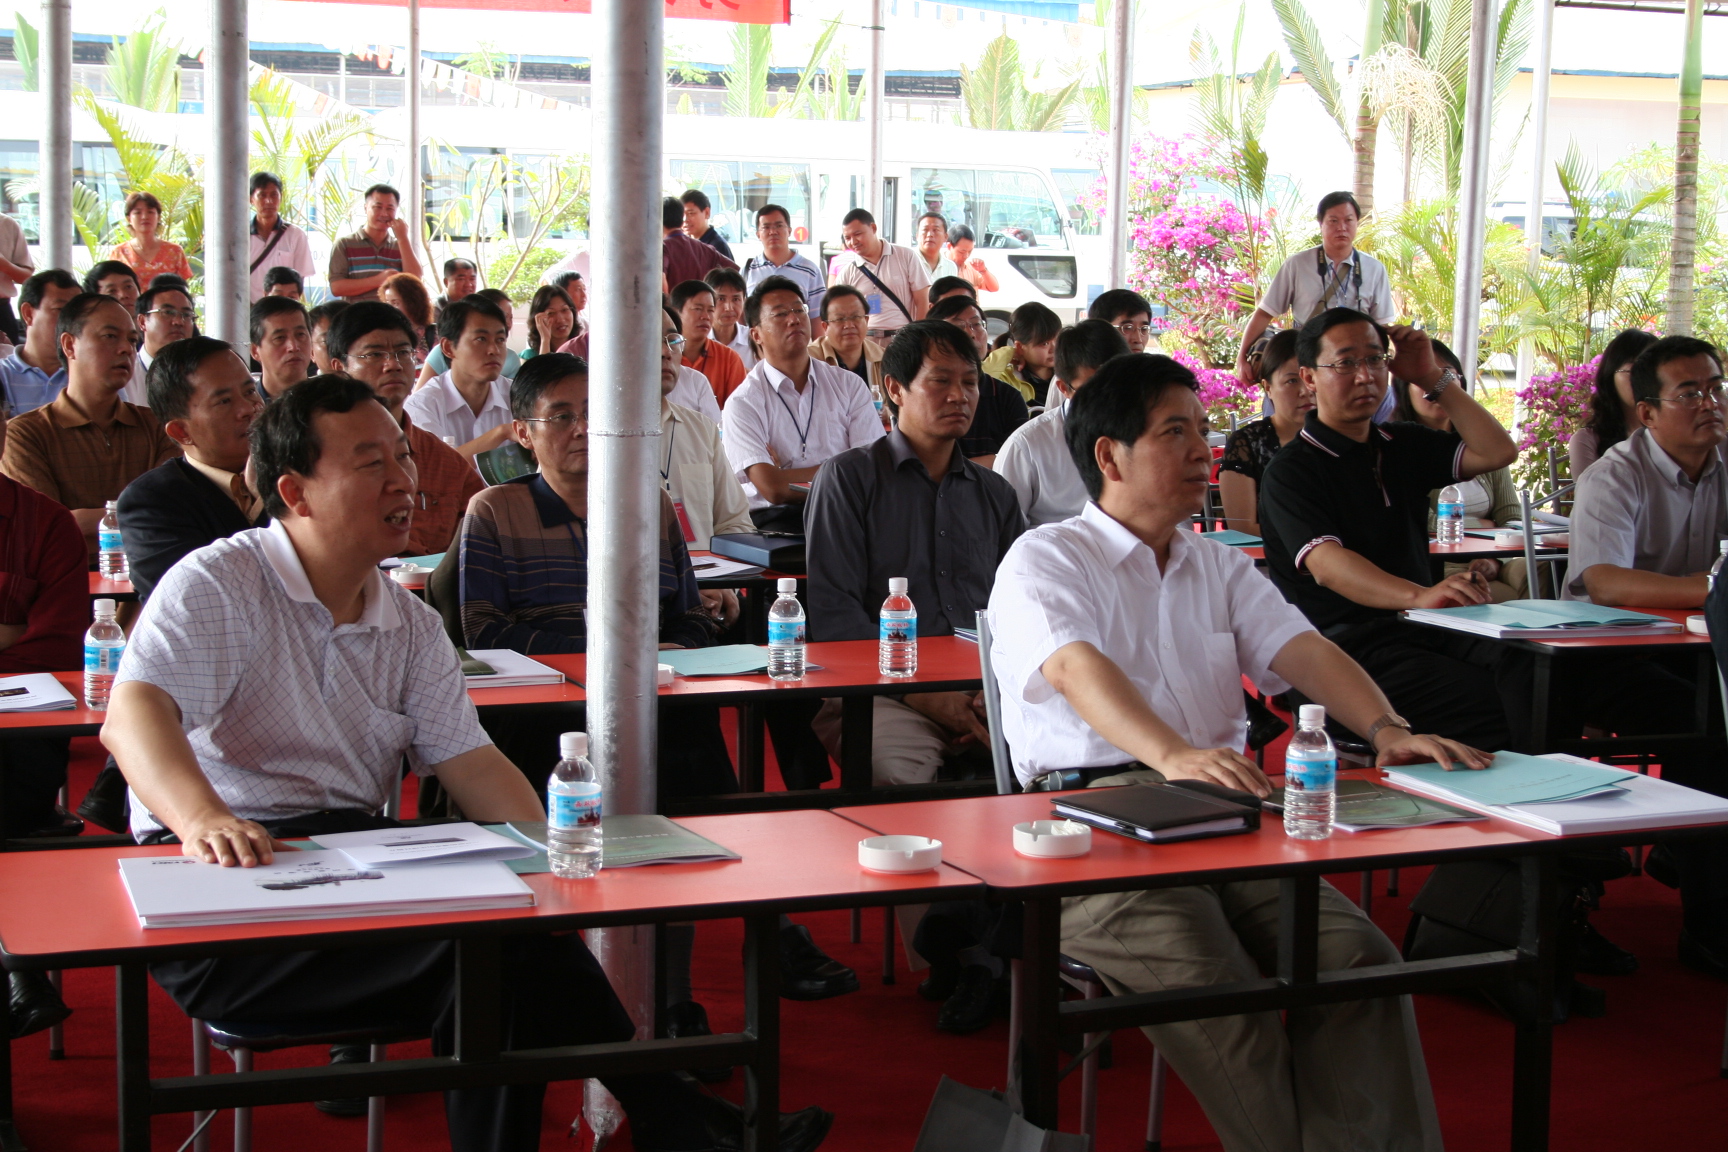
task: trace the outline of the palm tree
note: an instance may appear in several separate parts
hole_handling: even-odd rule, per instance
[[[1039,132],[1061,130],[1080,92],[1081,80],[1076,79],[1054,92],[1039,92],[1031,90],[1020,58],[1018,44],[1004,32],[987,45],[977,67],[961,67],[962,98],[968,125],[977,128]]]
[[[1673,241],[1671,250],[1666,331],[1675,335],[1689,335],[1693,332],[1694,304],[1694,266],[1697,226],[1697,191],[1702,79],[1702,33],[1701,0],[1687,0],[1685,49],[1679,87],[1679,122],[1676,140],[1673,193]]]
[[[164,32],[166,14],[159,9],[148,17],[141,27],[110,47],[107,53],[108,83],[115,101],[149,111],[179,112],[181,71],[179,61],[183,46]]]

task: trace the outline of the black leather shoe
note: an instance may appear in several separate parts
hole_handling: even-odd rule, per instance
[[[123,833],[129,829],[129,808],[126,780],[110,758],[77,808],[77,813],[87,821],[112,832]]]
[[[1614,944],[1602,935],[1593,925],[1586,923],[1583,933],[1579,940],[1574,962],[1574,971],[1584,974],[1609,976],[1628,975],[1638,971],[1639,965],[1636,956]]]
[[[369,1101],[365,1098],[314,1101],[315,1108],[328,1115],[343,1117],[358,1117],[367,1115]],[[362,1044],[332,1045],[330,1065],[371,1062],[369,1046]]]
[[[1678,865],[1671,852],[1665,844],[1658,844],[1653,846],[1644,859],[1643,870],[1650,878],[1671,889],[1678,889],[1680,885],[1680,875]]]
[[[695,1001],[684,1001],[666,1008],[664,1015],[664,1027],[667,1038],[684,1038],[713,1035],[704,1007]],[[699,1081],[710,1084],[727,1082],[731,1078],[733,1071],[731,1067],[694,1068],[689,1072]]]
[[[793,924],[782,928],[780,937],[782,982],[781,997],[797,1001],[812,1001],[830,998],[857,991],[860,986],[856,973],[828,956],[814,944],[807,927]]]
[[[72,1013],[53,986],[46,973],[38,971],[11,972],[9,994],[10,1036],[13,1040],[48,1029],[68,1018]]]
[[[936,1026],[939,1030],[957,1034],[966,1034],[978,1031],[988,1025],[995,1016],[995,978],[989,969],[980,965],[968,965],[962,970],[955,990],[944,1003],[937,1017]]]
[[[926,1000],[939,1003],[946,1001],[954,992],[960,979],[961,967],[953,958],[932,962],[928,976],[917,987],[917,994]]]
[[[816,1106],[794,1112],[779,1115],[779,1146],[782,1152],[812,1152],[825,1140],[834,1118],[834,1114]],[[744,1146],[744,1112],[737,1104],[719,1097],[703,1094],[705,1108],[704,1121],[710,1141],[708,1152],[740,1152]]]
[[[1678,956],[1681,963],[1695,970],[1722,980],[1728,980],[1728,942],[1718,941],[1702,942],[1683,929],[1679,935]]]

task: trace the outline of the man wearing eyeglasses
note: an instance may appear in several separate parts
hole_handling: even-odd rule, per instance
[[[1088,308],[1088,318],[1106,321],[1120,333],[1132,353],[1144,353],[1152,334],[1152,305],[1143,295],[1128,289],[1114,289],[1101,293]]]
[[[978,400],[971,425],[959,442],[961,452],[970,460],[986,468],[994,469],[997,455],[1011,435],[1029,420],[1029,409],[1020,391],[1002,380],[980,371]],[[956,295],[933,303],[926,319],[944,321],[966,332],[981,362],[988,354],[989,338],[984,313],[973,296]]]
[[[414,423],[403,409],[413,387],[416,334],[411,322],[399,310],[378,301],[346,305],[331,322],[324,338],[328,356],[341,373],[370,386],[375,397],[404,429],[416,465],[418,488],[406,555],[428,555],[447,551],[469,499],[486,486],[473,464],[437,436]]]
[[[1527,712],[1512,701],[1528,698],[1528,687],[1496,644],[1465,634],[1413,626],[1398,619],[1400,610],[1486,603],[1489,595],[1481,576],[1465,570],[1433,583],[1427,528],[1429,492],[1512,463],[1517,453],[1509,434],[1466,391],[1457,371],[1437,361],[1426,333],[1404,326],[1385,331],[1368,314],[1334,307],[1303,325],[1296,349],[1305,385],[1314,388],[1317,406],[1296,439],[1269,464],[1261,483],[1261,522],[1271,579],[1320,631],[1366,668],[1399,713],[1392,722],[1426,732],[1441,731],[1476,748],[1495,750],[1523,747]],[[1373,424],[1391,376],[1416,384],[1444,409],[1454,429],[1446,433],[1413,423]]]
[[[762,256],[749,258],[742,270],[748,294],[767,278],[777,276],[791,280],[803,294],[809,314],[820,316],[827,285],[825,276],[817,265],[791,248],[792,226],[788,210],[777,204],[766,204],[756,212],[756,235],[763,247]]]
[[[197,330],[197,315],[190,297],[185,289],[176,285],[164,285],[147,289],[137,297],[137,325],[142,338],[142,344],[137,357],[142,377],[161,348],[170,343],[191,337]],[[141,396],[135,403],[145,403]]]

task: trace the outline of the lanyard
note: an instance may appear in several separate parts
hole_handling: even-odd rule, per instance
[[[789,405],[778,388],[774,388],[774,393],[787,413],[799,436],[800,444],[799,460],[803,460],[808,435],[813,426],[815,401],[815,374],[811,371],[807,385],[810,396],[810,414],[802,428],[798,424],[793,406]]]
[[[1323,306],[1340,306],[1331,303],[1333,293],[1337,288],[1328,277],[1329,265],[1324,248],[1316,248],[1318,268],[1324,294],[1322,301]],[[1350,256],[1351,279],[1357,309],[1360,311],[1362,279],[1362,261],[1356,250],[1352,248]]]
[[[660,472],[663,482],[663,487],[669,490],[669,481],[672,457],[677,425],[677,420],[673,419],[671,423],[671,431],[668,439],[664,466]]]

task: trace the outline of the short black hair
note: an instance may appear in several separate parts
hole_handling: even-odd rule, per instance
[[[93,315],[101,306],[108,305],[125,308],[112,297],[100,294],[80,292],[64,305],[58,316],[56,330],[56,350],[62,367],[67,367],[67,360],[59,341],[60,336],[69,335],[79,337]],[[128,315],[128,327],[137,335]]]
[[[466,299],[478,299],[487,301],[502,309],[508,307],[513,310],[514,305],[507,292],[501,289],[489,287],[479,289]]]
[[[1105,319],[1089,318],[1063,330],[1057,337],[1054,368],[1056,376],[1071,385],[1081,369],[1098,369],[1115,357],[1128,354],[1130,350],[1119,330]]]
[[[943,276],[938,278],[930,284],[927,294],[929,303],[934,306],[947,293],[957,290],[963,290],[976,300],[977,290],[970,282],[959,276]]]
[[[749,291],[748,284],[739,272],[731,268],[717,267],[710,270],[703,279],[717,293],[722,288],[732,289],[746,295]]]
[[[855,207],[846,213],[842,220],[842,226],[858,222],[874,227],[876,222],[871,212],[861,207]]]
[[[583,276],[577,271],[571,269],[560,273],[552,279],[551,285],[567,292],[569,285],[573,283],[584,282]]]
[[[176,288],[184,292],[190,297],[190,287],[186,279],[174,273],[168,272],[162,272],[152,277],[146,289]]]
[[[367,188],[364,192],[362,198],[363,202],[369,199],[375,194],[390,194],[398,205],[401,201],[401,195],[395,187],[385,183],[376,183]]]
[[[1070,454],[1093,501],[1101,496],[1104,477],[1095,459],[1095,445],[1099,439],[1107,438],[1122,443],[1134,444],[1144,434],[1151,412],[1171,387],[1185,387],[1197,393],[1199,384],[1192,370],[1167,356],[1142,353],[1119,356],[1109,360],[1067,404],[1066,412],[1066,438]]]
[[[1360,205],[1351,191],[1334,191],[1323,196],[1319,202],[1316,214],[1316,221],[1323,221],[1327,212],[1333,208],[1345,204],[1351,206],[1358,220],[1362,214]]]
[[[1102,292],[1089,306],[1087,314],[1088,318],[1114,323],[1123,318],[1129,318],[1142,314],[1151,317],[1153,313],[1152,305],[1146,297],[1129,289],[1120,288]]]
[[[802,303],[806,301],[803,289],[796,283],[787,277],[775,275],[767,277],[760,281],[747,297],[745,307],[745,322],[748,327],[755,327],[760,325],[762,302],[766,295],[775,292],[790,292],[796,295]]]
[[[856,299],[868,311],[868,300],[862,291],[851,285],[845,284],[836,284],[826,289],[820,308],[820,318],[826,323],[829,318],[830,307],[836,300],[847,299]]]
[[[926,319],[946,322],[969,310],[977,310],[982,317],[982,307],[975,298],[968,296],[952,296],[932,304],[926,315]]]
[[[948,222],[946,217],[942,213],[934,211],[927,211],[919,216],[915,223],[921,225],[922,221],[926,219],[934,219],[940,222],[943,227],[944,237],[948,228]]]
[[[183,280],[176,279],[166,283],[157,278],[139,296],[136,303],[137,314],[141,316],[153,310],[158,297],[170,292],[182,294],[191,304],[192,298],[190,290]]]
[[[980,362],[970,334],[943,320],[924,319],[901,328],[883,354],[882,369],[884,378],[892,378],[904,387],[910,387],[926,360],[943,349],[953,353],[963,361],[976,367]],[[897,416],[897,407],[884,389],[884,401]]]
[[[437,324],[437,333],[440,339],[450,341],[453,345],[459,342],[471,316],[479,316],[494,320],[501,325],[508,325],[504,313],[497,304],[488,299],[482,299],[477,293],[457,301],[447,303],[441,311]]]
[[[275,265],[267,270],[263,281],[264,289],[267,294],[275,287],[285,284],[292,284],[298,293],[304,295],[304,278],[299,271],[289,266]]]
[[[671,324],[674,332],[682,336],[682,324],[680,312],[668,303],[662,303],[662,313]]]
[[[1344,324],[1365,323],[1371,325],[1378,334],[1383,348],[1389,347],[1388,336],[1384,328],[1370,316],[1355,309],[1336,307],[1328,309],[1304,323],[1299,330],[1296,349],[1297,360],[1302,367],[1312,369],[1317,367],[1322,337],[1330,329]]]
[[[296,312],[303,317],[307,314],[301,302],[290,297],[266,295],[252,304],[249,315],[249,340],[255,346],[264,339],[266,322],[272,317]],[[311,326],[308,320],[308,332]]]
[[[964,223],[956,223],[947,230],[947,241],[951,246],[963,242],[969,242],[976,243],[975,235],[972,229]]]
[[[35,308],[40,306],[49,288],[82,290],[81,285],[70,273],[62,269],[50,268],[35,273],[25,280],[19,291],[19,304]]]
[[[703,280],[692,279],[681,282],[673,287],[670,295],[673,308],[679,310],[691,299],[698,295],[706,294],[710,297],[715,297],[714,287]]]
[[[280,194],[285,189],[282,180],[275,174],[266,170],[261,170],[250,174],[248,199],[255,195],[263,188],[269,186],[274,186]]]
[[[226,342],[207,336],[194,336],[166,344],[154,357],[146,376],[148,404],[159,421],[182,419],[187,415],[193,390],[190,377],[206,359],[222,353],[234,354],[234,348]]]
[[[472,270],[478,271],[477,267],[473,261],[462,257],[452,257],[444,262],[442,269],[442,277],[447,279],[461,267],[465,266]]]
[[[681,227],[683,222],[683,206],[681,201],[674,197],[667,196],[663,199],[662,208],[662,222],[663,228],[670,229]]]
[[[100,282],[110,276],[123,275],[130,277],[136,286],[139,282],[135,270],[125,263],[117,260],[104,260],[93,265],[85,274],[82,286],[84,292],[96,293],[100,292]]]
[[[323,302],[310,309],[307,314],[308,328],[314,331],[321,323],[333,325],[336,317],[351,306],[351,302],[338,298]]]
[[[1031,301],[1018,306],[1011,315],[1008,334],[1016,343],[1039,344],[1055,339],[1062,329],[1061,320],[1054,311],[1039,302]]]
[[[577,375],[588,376],[588,365],[584,359],[574,354],[551,352],[532,357],[523,363],[510,387],[510,405],[513,419],[526,420],[533,417],[537,404],[546,391],[560,380]]]
[[[766,203],[756,210],[755,217],[756,226],[760,228],[762,222],[765,217],[778,213],[790,228],[791,222],[790,213],[785,207],[774,203]]]
[[[257,489],[271,518],[281,518],[288,509],[278,490],[278,481],[284,474],[312,475],[323,450],[313,425],[318,413],[348,413],[365,402],[378,403],[370,387],[357,379],[337,374],[319,375],[293,385],[267,406],[252,426],[250,439]],[[387,304],[378,306],[394,311]]]
[[[1278,332],[1266,343],[1260,354],[1256,368],[1256,378],[1263,383],[1268,382],[1273,374],[1286,363],[1297,356],[1297,349],[1299,334],[1296,329],[1286,329]]]
[[[418,344],[419,336],[412,322],[398,309],[378,301],[351,302],[332,317],[325,339],[326,352],[335,361],[345,361],[349,350],[360,339],[373,331],[390,330],[401,333],[412,343]]]
[[[693,205],[703,212],[711,212],[711,202],[704,192],[698,189],[687,189],[679,198],[682,205]]]
[[[1655,402],[1661,393],[1661,383],[1658,373],[1659,368],[1666,363],[1699,355],[1708,355],[1714,359],[1720,372],[1723,361],[1720,351],[1708,341],[1688,336],[1668,336],[1660,339],[1641,352],[1633,362],[1631,386],[1635,402]]]

